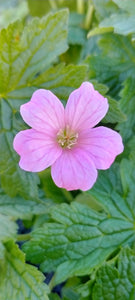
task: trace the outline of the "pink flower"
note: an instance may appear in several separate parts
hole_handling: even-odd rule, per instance
[[[59,99],[50,91],[42,89],[36,91],[29,102],[21,106],[20,112],[24,120],[32,129],[25,130],[18,133],[14,140],[14,149],[21,157],[19,164],[22,169],[33,172],[39,172],[51,166],[51,174],[54,181],[57,186],[69,190],[73,190],[80,189],[85,191],[91,188],[97,179],[97,169],[108,169],[114,161],[116,156],[123,151],[123,146],[121,136],[113,130],[102,126],[94,128],[93,127],[98,124],[108,111],[108,103],[107,99],[100,95],[98,91],[95,91],[92,84],[88,82],[84,82],[78,89],[73,91],[70,95],[65,110]]]

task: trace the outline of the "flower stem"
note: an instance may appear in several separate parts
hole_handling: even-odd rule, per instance
[[[84,14],[84,0],[77,0],[77,12],[80,14]]]
[[[93,13],[94,11],[94,7],[91,2],[91,0],[89,0],[88,3],[88,7],[85,19],[84,25],[85,29],[89,29],[92,22]]]

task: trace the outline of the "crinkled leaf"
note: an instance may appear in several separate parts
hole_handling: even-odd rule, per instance
[[[135,88],[134,90],[135,83],[135,79],[129,78],[124,82],[124,86],[120,94],[121,98],[119,104],[120,102],[120,107],[122,111],[126,114],[127,118],[127,121],[118,125],[118,127],[117,127],[121,134],[124,139],[125,142],[128,142],[129,138],[130,138],[135,135],[135,96]]]
[[[109,108],[109,109],[106,115],[102,121],[104,122],[111,123],[120,123],[126,121],[126,114],[123,113],[121,108],[120,107],[120,103],[112,98],[108,96],[105,96],[108,98]]]
[[[1,184],[6,193],[12,197],[18,194],[27,199],[29,198],[32,199],[38,198],[38,190],[37,185],[39,182],[39,180],[36,174],[25,172],[20,169],[18,165],[18,159],[12,145],[13,139],[13,133],[11,132],[5,131],[0,134],[0,145],[2,145],[2,147],[0,147],[0,166]],[[5,121],[6,123],[6,118]]]
[[[134,196],[134,169],[132,165],[132,161],[124,159],[123,159],[120,164],[113,164],[113,166],[108,170],[99,172],[98,180],[94,186],[88,193],[94,197],[98,202],[102,204],[105,210],[111,215],[116,217],[120,217],[122,215],[126,218],[132,220],[130,219],[134,219],[135,215]],[[126,188],[126,187],[128,183],[128,188]],[[130,198],[129,195],[133,195]]]
[[[30,86],[29,81],[33,80],[34,76],[49,66],[61,53],[67,49],[66,36],[67,38],[67,19],[68,15],[67,10],[63,10],[54,14],[51,14],[41,19],[33,19],[24,29],[23,22],[16,22],[10,25],[7,29],[3,29],[0,34],[1,45],[0,52],[0,90],[1,94],[0,105],[0,127],[2,130],[0,136],[0,143],[2,146],[0,149],[0,169],[2,186],[10,196],[15,196],[17,193],[26,198],[37,198],[38,192],[37,185],[39,181],[37,175],[22,171],[18,166],[18,159],[17,155],[13,150],[13,138],[15,134],[14,128],[18,130],[18,121],[16,117],[16,110],[18,110],[21,104],[29,100],[36,87]]]
[[[37,202],[29,200],[26,201],[26,200],[20,197],[18,197],[12,198],[5,194],[3,190],[1,188],[0,190],[0,213],[6,216],[9,216],[13,218],[11,219],[16,219],[20,218],[25,220],[27,219],[31,219],[33,215],[42,215],[48,213],[48,209],[49,210],[52,203],[50,200],[46,199],[44,200],[46,201],[41,201]]]
[[[4,241],[3,242],[16,237],[17,230],[17,226],[10,218],[10,217],[0,213],[0,241]]]
[[[102,83],[106,84],[110,88],[110,92],[113,97],[117,96],[118,93],[121,87],[122,82],[128,77],[135,78],[135,71],[134,73],[135,65],[134,57],[135,53],[135,45],[131,43],[131,38],[113,34],[106,34],[100,40],[99,45],[102,52],[97,55],[92,55],[87,58],[85,62],[89,64],[89,76],[90,80],[95,79]]]
[[[37,73],[42,71],[55,61],[57,57],[67,49],[66,36],[67,38],[67,22],[68,14],[67,10],[62,10],[54,14],[50,14],[46,17],[40,18],[42,19],[35,18],[24,28],[22,22],[16,22],[10,25],[6,30],[4,28],[1,32],[0,37],[1,42],[0,57],[0,79],[1,81],[0,92],[4,94],[4,96],[8,92],[13,90],[17,87],[19,88],[23,86],[28,85],[29,82]]]
[[[134,164],[132,160],[123,159],[120,165],[120,169],[121,179],[123,190],[123,196],[126,197],[128,206],[129,206],[131,211],[134,213],[135,209],[135,200],[134,196],[135,186],[135,171]]]
[[[51,68],[43,73],[32,81],[30,85],[40,88],[50,89],[53,93],[57,95],[60,99],[67,100],[70,93],[76,88],[78,88],[85,79],[87,70],[87,66],[85,65],[76,66],[72,65],[65,66],[63,62],[60,64]]]
[[[10,242],[5,243],[3,252],[4,256],[2,262],[0,259],[0,268],[2,264],[2,266],[0,276],[1,277],[0,284],[0,299],[3,300],[10,300],[12,299],[17,300],[21,299],[22,300],[27,300],[25,299],[34,300],[32,299],[39,300],[48,300],[48,298],[47,294],[49,290],[45,283],[43,283],[44,279],[44,275],[40,272],[34,267],[27,264],[25,264],[25,259],[24,255],[12,241],[8,241]]]
[[[35,18],[24,28],[22,22],[17,22],[9,26],[8,28],[1,31],[1,48],[0,52],[1,68],[0,72],[1,80],[0,89],[1,93],[0,110],[1,118],[0,123],[0,127],[2,130],[1,137],[1,144],[5,145],[0,150],[0,169],[2,186],[10,196],[14,196],[18,194],[28,199],[35,197],[37,199],[38,190],[37,192],[38,177],[34,174],[22,171],[18,166],[18,159],[17,155],[13,150],[12,142],[16,131],[21,130],[26,128],[20,117],[18,117],[18,112],[20,105],[30,100],[32,94],[36,89],[41,88],[51,89],[57,95],[62,99],[67,99],[71,91],[79,86],[85,78],[87,67],[85,66],[65,66],[61,64],[54,67],[50,67],[59,55],[67,49],[67,44],[66,40],[67,36],[67,22],[68,14],[67,10],[62,10],[41,19]]]
[[[114,300],[120,299],[118,300],[129,300],[129,299],[133,300],[135,297],[135,275],[134,277],[135,271],[135,253],[131,250],[128,248],[124,248],[120,253],[117,260],[117,265],[111,264],[113,265],[107,264],[106,264],[102,267],[101,267],[97,273],[96,282],[95,286],[94,287],[92,300],[107,300],[109,299]]]
[[[117,194],[114,190],[113,195],[114,199],[109,196],[112,195],[112,189],[110,193],[107,197],[107,206],[109,214],[99,213],[89,208],[77,203],[72,203],[70,206],[63,204],[52,210],[52,219],[54,219],[55,223],[45,224],[43,228],[32,233],[32,238],[29,242],[24,244],[23,248],[27,255],[27,259],[34,263],[39,263],[42,270],[56,270],[55,283],[59,283],[69,277],[76,275],[82,275],[89,274],[93,268],[97,267],[118,247],[123,244],[127,243],[135,239],[134,222],[134,212],[132,212],[128,206],[126,201]],[[100,190],[99,194],[102,193],[101,186],[100,184]],[[106,206],[105,198],[103,204]]]

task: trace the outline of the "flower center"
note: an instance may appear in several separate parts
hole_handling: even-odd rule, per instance
[[[59,145],[63,148],[66,148],[71,149],[77,142],[78,137],[78,133],[76,133],[72,131],[70,131],[69,126],[65,126],[67,127],[64,129],[60,129],[58,133],[57,134],[57,141]]]

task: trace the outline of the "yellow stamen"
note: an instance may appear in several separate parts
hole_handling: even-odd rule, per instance
[[[78,133],[76,133],[70,130],[69,126],[67,125],[65,129],[60,129],[58,133],[57,134],[57,141],[59,145],[63,148],[71,149],[77,142],[78,137]]]

